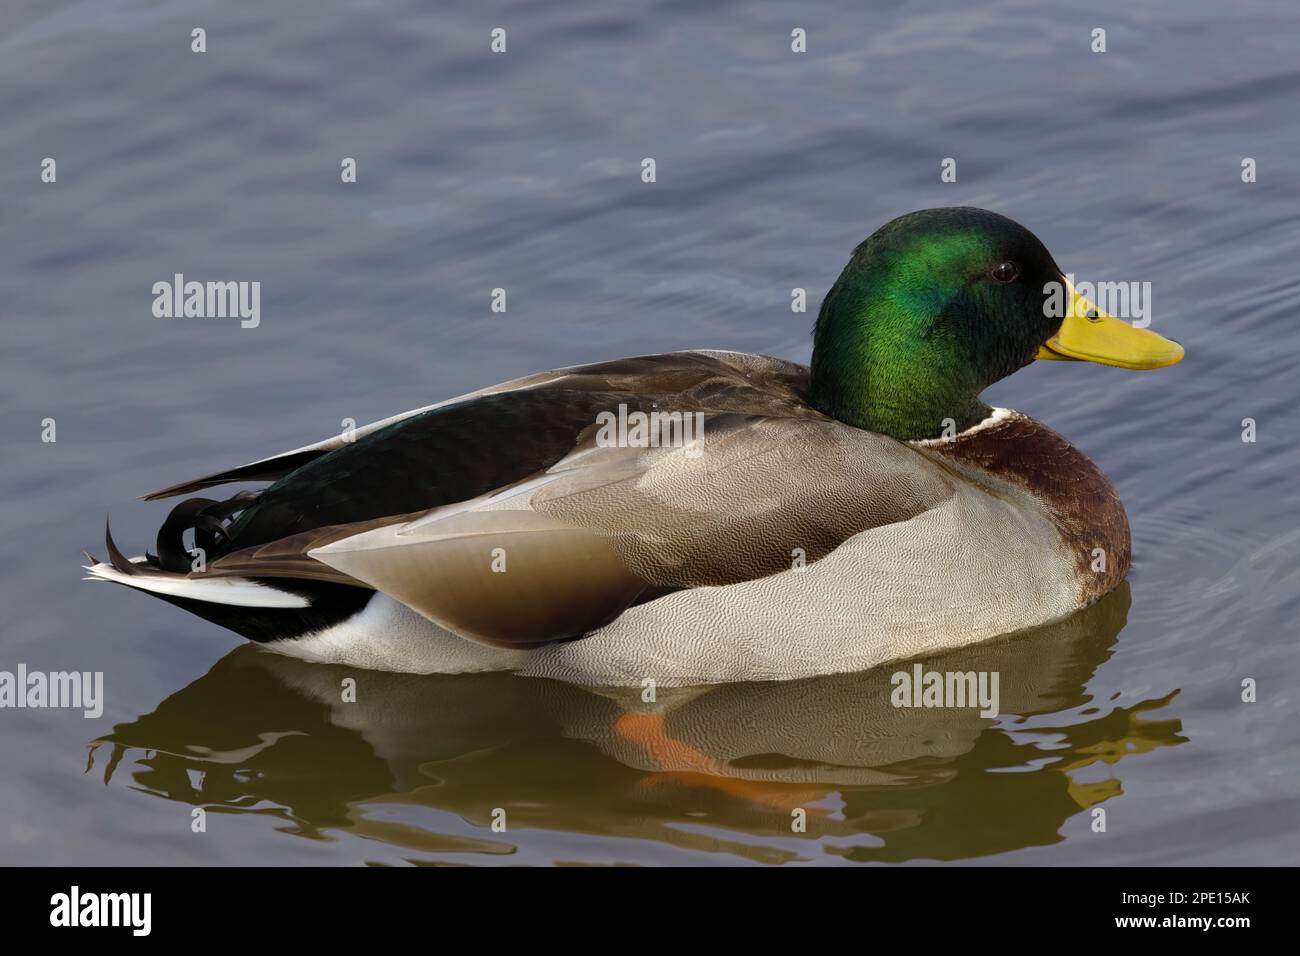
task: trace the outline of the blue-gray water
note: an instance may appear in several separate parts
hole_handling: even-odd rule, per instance
[[[99,721],[66,711],[0,710],[0,863],[722,862],[975,861],[1088,864],[1292,862],[1297,848],[1296,622],[1300,607],[1295,296],[1300,15],[1288,2],[1100,2],[1070,12],[1021,3],[722,4],[278,3],[10,0],[0,11],[0,388],[1,668],[103,670],[107,703]],[[612,702],[580,690],[506,676],[424,679],[362,674],[358,705],[338,705],[339,671],[269,656],[158,600],[79,580],[80,548],[99,551],[105,512],[128,553],[142,552],[168,505],[135,502],[141,492],[337,433],[344,418],[365,422],[538,369],[676,348],[719,347],[807,358],[811,316],[854,245],[886,220],[917,207],[978,204],[1021,220],[1080,278],[1152,282],[1155,328],[1187,346],[1183,364],[1151,373],[1042,362],[995,386],[987,397],[1045,420],[1094,458],[1118,486],[1134,530],[1131,587],[1067,626],[968,653],[1004,674],[1004,714],[993,724],[949,716],[910,725],[879,704],[880,675],[723,690],[684,703],[673,730],[714,762],[661,773],[611,734]],[[153,318],[151,284],[175,275],[262,282],[261,324]],[[810,807],[808,834],[790,833],[790,806]],[[791,288],[809,289],[809,313],[791,313]],[[357,159],[358,182],[340,183],[341,158]],[[507,29],[507,53],[488,51],[493,27]],[[207,833],[191,833],[191,808],[207,808]],[[939,182],[943,158],[957,159],[957,183]],[[192,28],[207,29],[207,53],[190,52]],[[808,53],[790,52],[794,27],[808,31]],[[494,287],[507,289],[508,312],[489,311]],[[640,181],[642,158],[657,160],[657,183]],[[43,158],[57,160],[57,183],[41,182]],[[1094,27],[1106,29],[1107,52],[1090,52]],[[506,833],[490,829],[494,808],[510,814]],[[1243,158],[1257,161],[1258,182],[1242,182]],[[1258,702],[1241,701],[1244,679],[1258,681]],[[1242,442],[1244,418],[1257,422],[1258,441]]]

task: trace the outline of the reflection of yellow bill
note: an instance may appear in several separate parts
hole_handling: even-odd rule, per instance
[[[1182,346],[1148,329],[1134,327],[1129,323],[1103,312],[1079,294],[1073,287],[1066,283],[1070,302],[1060,329],[1038,351],[1036,358],[1056,360],[1081,360],[1130,369],[1152,369],[1176,364],[1185,356]]]

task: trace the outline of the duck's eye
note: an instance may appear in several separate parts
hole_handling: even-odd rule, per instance
[[[1012,281],[1018,277],[1019,273],[1019,268],[1017,264],[1011,261],[1004,261],[995,267],[991,273],[991,277],[998,282],[1007,283]]]

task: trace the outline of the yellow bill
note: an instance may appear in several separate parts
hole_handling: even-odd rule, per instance
[[[1138,328],[1125,321],[1101,311],[1067,283],[1065,287],[1069,303],[1065,318],[1058,332],[1039,348],[1036,358],[1042,359],[1074,361],[1078,360],[1131,369],[1150,369],[1174,365],[1185,356],[1181,345],[1145,328]]]

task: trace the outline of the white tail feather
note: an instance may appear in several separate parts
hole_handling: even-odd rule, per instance
[[[271,608],[304,608],[311,605],[307,598],[286,592],[240,577],[220,577],[200,578],[178,575],[153,573],[127,574],[105,563],[83,566],[89,573],[87,580],[109,581],[145,591],[222,605]],[[133,559],[132,563],[140,564],[140,559]]]

